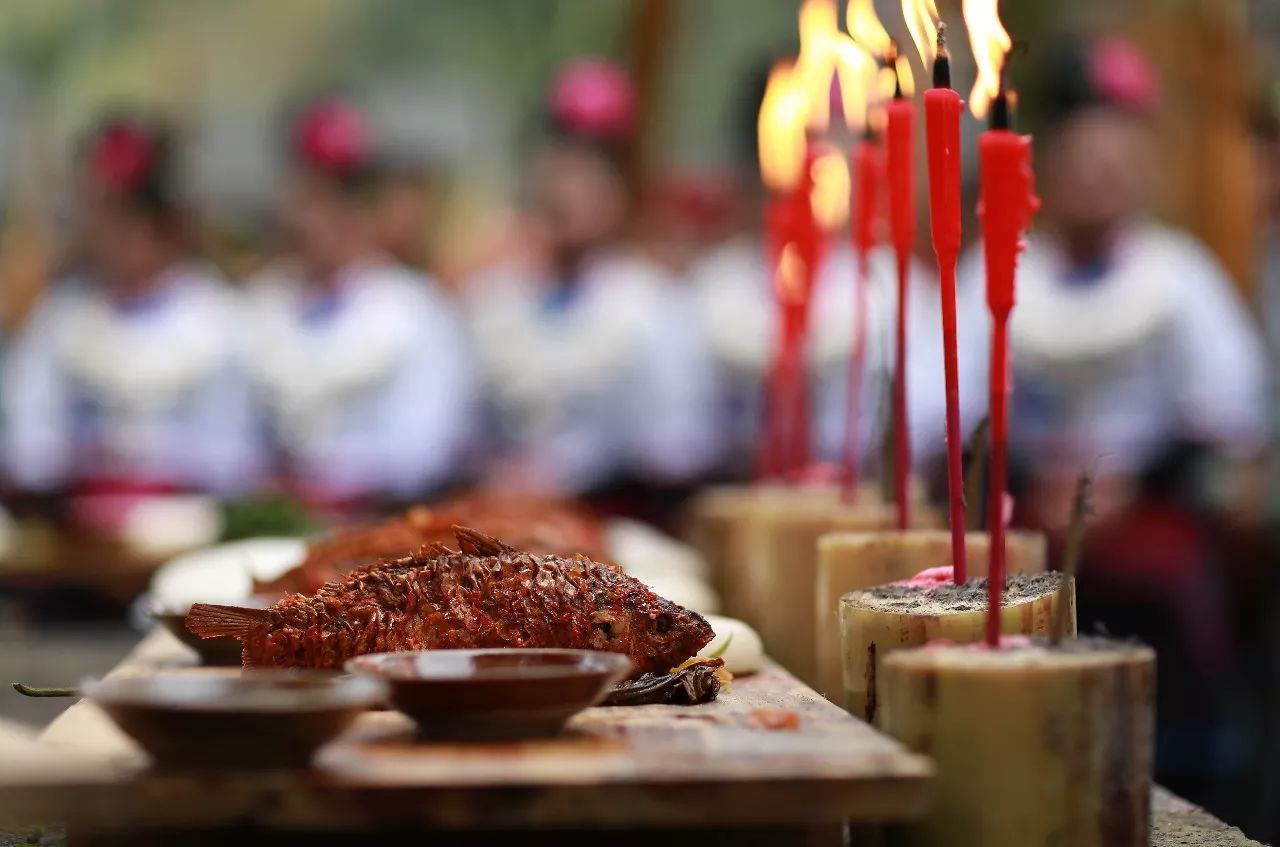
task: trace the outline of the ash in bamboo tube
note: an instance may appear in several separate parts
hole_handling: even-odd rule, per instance
[[[984,577],[958,585],[953,582],[951,567],[931,569],[912,579],[847,594],[841,600],[839,608],[846,708],[871,722],[879,722],[878,708],[882,699],[880,678],[884,662],[891,653],[940,640],[958,643],[980,641],[984,637],[988,616],[988,588]],[[1005,580],[1000,618],[1002,632],[1021,635],[1050,635],[1056,619],[1073,634],[1075,630],[1074,588],[1062,574],[1049,572],[1034,574],[1018,574]]]
[[[816,602],[812,615],[816,625],[814,648],[817,662],[817,690],[834,702],[845,704],[844,679],[839,613],[841,598],[848,593],[907,579],[950,559],[954,539],[948,531],[928,530],[830,533],[819,538]],[[1047,570],[1047,539],[1043,534],[1015,530],[1006,537],[1008,573],[1039,573]],[[963,539],[971,575],[986,575],[990,546],[985,532],[965,532]]]
[[[882,728],[912,749],[935,758],[938,770],[930,815],[901,832],[901,843],[968,847],[1143,847],[1147,845],[1153,752],[1155,653],[1145,646],[1094,638],[1068,639],[1055,645],[1046,640],[1006,637],[996,650],[983,643],[964,645],[934,645],[896,652],[884,661],[880,678]]]

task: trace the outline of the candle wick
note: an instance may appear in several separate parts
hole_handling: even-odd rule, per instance
[[[994,130],[1009,130],[1013,129],[1012,94],[1008,86],[1008,73],[1012,51],[1008,51],[1005,55],[999,75],[999,87],[991,108],[990,128]]]
[[[933,87],[938,88],[951,88],[951,73],[950,58],[946,38],[946,23],[939,21],[936,42],[936,53],[933,68]]]
[[[884,59],[885,65],[893,71],[894,86],[893,99],[898,100],[905,98],[901,83],[901,77],[898,70],[898,58],[899,54],[896,42],[891,41],[885,55]]]

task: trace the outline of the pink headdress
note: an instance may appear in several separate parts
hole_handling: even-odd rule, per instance
[[[634,130],[636,106],[636,93],[630,77],[617,65],[602,59],[579,59],[561,70],[552,86],[549,104],[552,117],[561,128],[574,134],[605,141],[624,141]]]
[[[145,181],[155,165],[157,149],[156,139],[141,122],[122,120],[108,124],[93,141],[88,156],[88,170],[91,178],[100,185],[113,191],[128,192],[136,189]]]
[[[372,155],[372,134],[365,116],[349,102],[335,98],[321,101],[307,110],[298,122],[295,132],[295,150],[301,161],[326,173],[344,173],[368,165]]]
[[[1087,68],[1091,83],[1100,99],[1108,104],[1132,111],[1143,113],[1152,111],[1158,106],[1160,98],[1160,84],[1156,73],[1145,55],[1133,44],[1119,37],[1109,36],[1096,40],[1087,54]]]

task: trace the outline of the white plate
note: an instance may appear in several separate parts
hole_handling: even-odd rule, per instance
[[[171,560],[158,570],[151,580],[150,593],[155,602],[167,604],[202,602],[236,603],[252,595],[254,581],[273,579],[303,560],[306,552],[305,541],[294,538],[265,537],[226,543],[183,554]]]
[[[735,674],[746,674],[758,671],[762,665],[764,655],[762,641],[754,629],[744,622],[736,619],[715,615],[705,615],[706,619],[711,625],[715,634],[712,640],[698,653],[699,657],[706,658],[719,652],[725,663],[726,669]]]

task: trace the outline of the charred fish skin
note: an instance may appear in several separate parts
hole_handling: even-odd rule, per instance
[[[244,666],[340,668],[347,659],[363,653],[421,649],[506,647],[559,647],[605,650],[629,655],[638,673],[668,670],[693,655],[714,636],[704,618],[660,597],[617,568],[582,557],[540,556],[522,552],[486,535],[459,526],[456,531],[460,551],[433,544],[413,556],[360,569],[310,595],[290,595],[269,610],[246,610],[237,632],[234,609],[196,605],[189,616],[187,626],[199,635],[236,634],[244,641]]]

